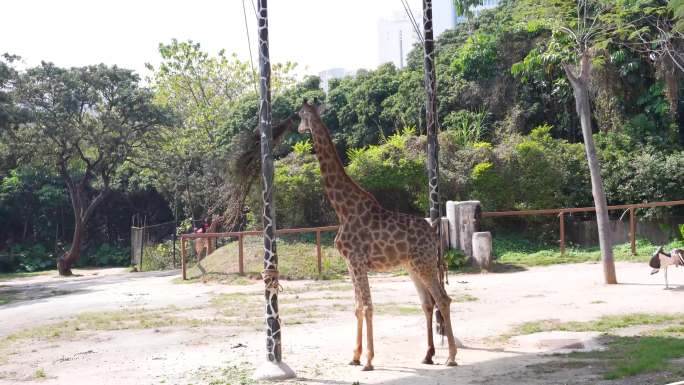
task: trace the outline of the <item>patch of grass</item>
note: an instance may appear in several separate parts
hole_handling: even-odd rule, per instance
[[[411,305],[397,303],[391,302],[393,303],[382,303],[374,305],[374,314],[385,315],[403,316],[408,315],[423,314],[421,305],[417,304]]]
[[[4,305],[12,301],[11,297],[9,295],[2,293],[0,293],[0,306],[3,305]]]
[[[684,374],[684,370],[678,367],[672,367],[669,362],[674,359],[684,358],[684,322],[681,321],[684,314],[652,314],[636,313],[631,314],[612,316],[605,316],[593,321],[581,322],[562,322],[551,320],[532,322],[519,325],[511,335],[528,334],[539,332],[556,330],[567,331],[594,331],[608,333],[629,327],[643,325],[662,326],[639,336],[631,336],[627,337],[608,335],[604,337],[604,350],[587,352],[580,352],[558,355],[572,361],[565,360],[559,363],[566,367],[574,362],[586,367],[588,361],[593,362],[592,366],[598,366],[601,370],[604,379],[613,380],[649,373],[658,373],[659,379],[652,383],[665,383],[674,381]],[[666,326],[674,322],[679,322],[679,324]]]
[[[191,284],[200,282],[205,283],[215,282],[223,284],[234,285],[250,285],[255,283],[262,278],[253,275],[249,276],[245,275],[240,275],[236,273],[229,273],[231,274],[209,272],[202,275],[192,277],[185,280],[180,277],[175,278],[171,281],[176,284]]]
[[[0,273],[0,281],[7,281],[22,278],[37,276],[41,275],[56,274],[56,270],[46,270],[48,271],[27,272],[5,273]]]
[[[172,306],[167,308],[150,310],[146,309],[127,309],[119,311],[83,313],[64,321],[25,329],[11,334],[0,340],[0,348],[25,340],[37,340],[48,341],[67,338],[73,338],[78,332],[110,330],[147,329],[175,326],[195,327],[220,323],[221,319],[199,319],[187,317],[181,317],[174,314],[178,309]]]
[[[593,358],[601,361],[605,367],[603,377],[608,380],[614,380],[645,373],[666,371],[670,369],[670,360],[684,357],[684,339],[678,338],[639,336],[633,337],[610,337],[606,345],[606,350],[589,352],[571,353],[568,357],[582,359]]]
[[[203,368],[193,372],[191,376],[199,381],[199,383],[211,385],[250,385],[255,384],[255,381],[251,379],[252,366],[248,363],[244,362],[239,365],[234,365],[218,370],[209,371],[209,370]]]
[[[477,301],[480,299],[472,295],[465,293],[461,293],[463,294],[456,294],[452,296],[452,298],[453,302],[457,303],[472,302]]]
[[[525,266],[541,266],[554,264],[596,262],[600,261],[600,251],[598,247],[586,248],[568,247],[564,256],[560,256],[560,251],[558,245],[544,245],[534,244],[524,239],[507,236],[493,237],[493,245],[494,253],[498,258],[497,262]],[[637,251],[637,256],[631,256],[631,247],[629,243],[615,245],[613,249],[615,261],[627,261],[646,262],[657,247],[646,240],[640,239],[636,241]],[[684,247],[684,241],[674,241],[666,245],[667,249]]]
[[[582,322],[577,321],[563,322],[555,320],[545,320],[529,322],[518,325],[510,334],[510,336],[536,333],[550,331],[565,331],[580,332],[593,331],[606,333],[614,330],[633,326],[662,324],[682,319],[684,314],[656,314],[635,313],[631,314],[603,316],[595,320]]]
[[[321,250],[322,254],[322,274],[318,274],[316,258],[316,249],[315,242],[299,237],[279,236],[278,241],[278,253],[280,274],[282,279],[334,279],[347,273],[347,266],[343,258],[332,245],[331,241],[324,238]],[[237,241],[231,241],[220,247],[216,251],[188,269],[188,278],[194,278],[213,273],[224,274],[238,271],[238,258],[239,254]],[[243,246],[244,269],[247,274],[259,274],[263,269],[263,241],[261,237],[255,236],[244,237]],[[193,248],[191,243],[189,249]]]
[[[45,372],[43,368],[40,368],[35,371],[34,376],[37,379],[44,379],[47,377]]]
[[[353,287],[351,283],[340,283],[342,284],[328,285],[317,285],[317,287],[311,289],[315,290],[328,291],[353,291]]]

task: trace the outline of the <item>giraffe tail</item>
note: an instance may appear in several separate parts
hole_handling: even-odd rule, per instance
[[[446,334],[444,324],[444,319],[439,309],[438,308],[435,312],[436,328],[437,333],[441,336],[444,337]]]

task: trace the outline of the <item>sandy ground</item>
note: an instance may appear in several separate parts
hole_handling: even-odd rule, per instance
[[[554,357],[530,352],[530,346],[500,345],[495,339],[519,323],[545,319],[589,321],[603,315],[639,312],[670,313],[683,312],[684,269],[670,269],[671,290],[664,290],[662,275],[651,276],[645,264],[617,263],[619,285],[603,285],[600,264],[557,265],[510,273],[451,275],[448,291],[455,299],[468,295],[478,300],[451,304],[456,335],[463,347],[458,352],[458,368],[420,364],[426,348],[424,319],[421,312],[400,315],[378,314],[375,318],[375,372],[362,372],[359,367],[348,366],[354,341],[355,319],[351,311],[333,311],[334,304],[352,305],[352,292],[336,282],[285,281],[282,296],[283,358],[297,373],[299,377],[286,383],[321,384],[445,384],[600,384],[598,374],[587,368],[545,366]],[[167,327],[156,329],[81,332],[77,338],[24,342],[12,345],[4,362],[0,359],[0,384],[209,384],[216,380],[235,377],[236,372],[249,373],[265,359],[264,332],[245,327],[216,325],[195,328]],[[0,306],[0,338],[30,327],[57,322],[83,312],[163,308],[174,304],[181,314],[185,308],[205,307],[217,294],[237,292],[253,293],[257,298],[262,284],[234,286],[215,284],[175,284],[176,272],[152,273],[127,273],[121,270],[87,271],[83,276],[67,279],[43,276],[0,282],[0,293],[12,293],[16,301]],[[403,304],[418,306],[418,298],[408,277],[374,276],[371,280],[375,307]],[[298,306],[296,296],[319,298],[317,303],[330,307],[330,312],[317,313],[314,323],[289,324],[288,310]],[[435,363],[442,363],[446,358],[446,347],[438,347]],[[44,378],[35,378],[38,370],[44,372]],[[336,285],[334,292],[325,289]]]

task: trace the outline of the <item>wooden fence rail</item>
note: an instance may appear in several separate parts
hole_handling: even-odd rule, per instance
[[[210,239],[232,237],[238,238],[238,272],[240,275],[244,274],[244,242],[243,240],[245,236],[259,236],[263,234],[261,230],[252,230],[254,231],[231,232],[209,233],[194,233],[181,235],[181,261],[182,279],[187,280],[187,244],[188,240],[195,239],[209,238]],[[321,232],[337,231],[339,227],[338,225],[331,226],[304,228],[282,229],[276,230],[276,235],[298,234],[305,233],[310,233],[314,232],[316,235],[316,249],[318,274],[322,274],[322,261]]]
[[[236,237],[238,241],[238,274],[244,274],[244,236],[258,236],[262,235],[261,229],[252,231],[209,233],[194,233],[181,235],[181,267],[183,280],[187,280],[187,244],[189,240],[207,238],[213,239],[221,237]],[[588,212],[595,211],[595,207],[581,207],[579,208],[564,208],[514,211],[482,212],[481,217],[486,218],[544,215],[558,215],[560,223],[560,249],[562,256],[565,252],[566,247],[565,240],[565,215],[569,213]],[[636,224],[635,211],[640,208],[667,207],[684,205],[684,200],[675,200],[677,201],[656,202],[608,206],[608,210],[628,210],[630,215],[629,230],[632,254],[636,256]],[[318,274],[322,274],[321,232],[338,231],[339,225],[330,226],[305,228],[282,229],[276,230],[276,235],[311,233],[316,233],[316,249]]]
[[[595,207],[581,207],[579,208],[568,208],[546,209],[532,210],[510,211],[486,212],[482,212],[481,217],[486,218],[521,216],[548,215],[558,215],[560,223],[560,241],[559,239],[561,255],[565,254],[565,214],[569,213],[586,212],[591,212],[595,211]],[[608,206],[608,210],[628,210],[630,216],[629,231],[632,255],[636,255],[636,225],[635,210],[639,208],[667,207],[684,205],[684,200],[675,200],[677,201],[654,202]]]

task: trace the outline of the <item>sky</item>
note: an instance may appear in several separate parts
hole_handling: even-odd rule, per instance
[[[64,67],[103,63],[137,70],[141,75],[146,75],[145,63],[158,64],[158,46],[160,42],[168,43],[173,38],[199,42],[203,49],[213,54],[224,48],[227,53],[235,52],[242,60],[249,60],[249,55],[242,4],[242,0],[5,0],[2,5],[3,16],[0,25],[0,51],[18,55],[23,58],[23,66],[38,65],[42,59]],[[272,62],[294,61],[299,64],[298,74],[315,74],[326,69],[340,67],[348,69],[375,68],[378,64],[378,21],[404,11],[400,0],[270,0],[269,7],[270,54]],[[256,48],[256,18],[250,0],[245,0],[255,62],[257,66],[258,54]],[[420,15],[421,0],[408,0],[417,19]]]

